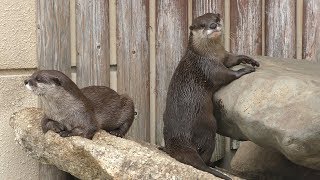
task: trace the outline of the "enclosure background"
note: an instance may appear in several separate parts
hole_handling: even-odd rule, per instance
[[[92,85],[104,85],[109,86],[121,93],[125,93],[132,97],[135,103],[135,108],[138,113],[128,135],[159,145],[163,144],[162,131],[162,115],[164,110],[167,88],[172,74],[186,48],[188,40],[188,27],[191,23],[193,18],[208,12],[222,13],[224,23],[224,40],[225,48],[234,53],[241,54],[303,59],[311,61],[319,61],[320,27],[320,1],[316,0],[191,0],[130,0],[108,0],[38,0],[37,11],[38,60],[40,69],[56,69],[64,72],[71,77],[81,87]],[[218,140],[219,145],[215,151],[218,158],[223,156],[224,146],[223,137]]]

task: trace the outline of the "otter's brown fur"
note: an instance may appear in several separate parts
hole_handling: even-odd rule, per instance
[[[42,70],[36,72],[25,81],[25,85],[34,93],[39,96],[46,116],[42,122],[42,128],[45,133],[50,129],[64,137],[71,136],[80,136],[91,139],[97,130],[102,129],[112,134],[120,137],[124,136],[132,124],[134,117],[134,105],[132,100],[126,95],[120,95],[108,87],[100,86],[91,86],[80,89],[77,86],[72,80],[60,71],[50,70]]]
[[[170,83],[167,95],[166,106],[163,117],[164,125],[164,136],[165,144],[164,151],[179,161],[193,166],[201,170],[208,172],[225,179],[231,179],[218,171],[209,167],[211,157],[213,153],[215,145],[215,138],[217,127],[215,118],[213,115],[214,106],[213,105],[213,95],[219,88],[244,75],[256,70],[252,67],[248,66],[237,71],[230,70],[229,67],[237,65],[241,63],[246,63],[259,67],[259,63],[249,57],[241,55],[241,56],[234,55],[226,51],[221,43],[221,33],[222,25],[219,14],[208,13],[195,19],[190,27],[191,31],[187,51],[175,70]]]

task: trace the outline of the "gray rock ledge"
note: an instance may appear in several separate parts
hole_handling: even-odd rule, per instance
[[[179,162],[162,152],[158,150],[156,146],[145,143],[138,143],[134,141],[113,136],[103,131],[97,132],[92,140],[79,137],[71,137],[63,138],[51,131],[45,134],[42,133],[40,126],[40,121],[44,114],[41,109],[33,108],[27,108],[13,114],[10,120],[10,126],[14,128],[16,140],[30,156],[38,160],[43,163],[55,165],[62,170],[70,173],[76,177],[82,179],[220,179],[208,173],[200,171],[192,167]],[[235,179],[240,179],[233,176],[229,176]]]

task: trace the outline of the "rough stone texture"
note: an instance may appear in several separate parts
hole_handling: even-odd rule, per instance
[[[0,179],[38,179],[38,173],[39,169],[38,162],[29,157],[27,157],[25,152],[14,142],[14,133],[9,125],[9,119],[12,114],[20,109],[25,108],[29,106],[37,106],[37,101],[36,96],[32,95],[31,92],[26,90],[24,86],[23,81],[27,76],[15,76],[11,75],[9,76],[0,76],[0,122],[1,120],[0,132]]]
[[[275,59],[264,57],[257,58],[261,65],[256,72],[244,76],[225,87],[215,94],[215,98],[221,109],[220,113],[215,114],[218,118],[219,133],[237,139],[250,140],[263,147],[267,147],[275,149],[281,152],[290,160],[295,163],[311,168],[320,170],[320,88],[320,64],[299,61],[295,60]]]
[[[45,134],[42,133],[40,126],[40,121],[43,116],[43,112],[39,109],[33,108],[28,108],[15,113],[10,120],[10,125],[14,128],[17,142],[34,158],[39,160],[43,163],[55,164],[60,169],[66,171],[79,178],[84,179],[176,179],[220,179],[210,174],[198,170],[190,166],[180,163],[157,149],[156,147],[146,143],[140,144],[136,142],[110,135],[104,131],[97,132],[92,140],[79,137],[71,137],[63,138],[51,131]],[[240,179],[234,177],[232,179]]]
[[[8,120],[12,113],[28,106],[37,106],[37,101],[36,96],[32,95],[29,91],[26,91],[23,85],[23,81],[27,75],[31,72],[30,68],[34,68],[37,66],[36,53],[36,1],[34,0],[29,1],[19,0],[1,0],[0,5],[0,119],[1,123],[0,130],[0,180],[15,179],[21,179],[30,180],[39,179],[39,163],[26,155],[14,141],[14,134],[12,130],[9,126]]]
[[[1,0],[0,7],[0,60],[0,68],[3,69],[33,68],[37,67],[36,54],[36,0],[29,1],[15,0]]]
[[[232,158],[231,166],[232,170],[238,174],[243,176],[247,179],[262,179],[263,176],[265,180],[278,177],[278,179],[281,178],[301,180],[308,179],[320,179],[320,171],[309,169],[302,166],[297,165],[293,163],[288,160],[280,153],[271,149],[266,149],[259,146],[249,141],[245,141],[247,142],[242,142],[233,159]]]

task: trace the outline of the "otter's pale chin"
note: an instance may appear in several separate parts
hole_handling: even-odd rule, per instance
[[[212,35],[210,34],[214,33],[214,30],[210,29],[206,30],[205,29],[203,33],[207,36]]]
[[[215,31],[217,32],[212,32],[212,33],[207,35],[208,38],[212,39],[219,38],[217,37],[221,36],[221,31]]]
[[[32,91],[32,89],[30,85],[28,84],[25,85],[28,90]]]

